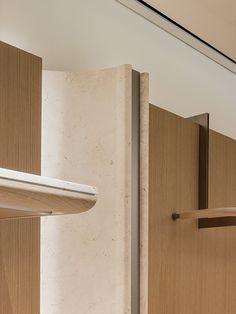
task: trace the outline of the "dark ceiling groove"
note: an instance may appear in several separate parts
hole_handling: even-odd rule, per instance
[[[151,10],[165,19],[172,23],[176,26],[203,43],[204,44],[215,51],[235,64],[236,64],[236,60],[235,60],[228,56],[224,53],[213,46],[209,43],[204,40],[181,25],[170,18],[146,2],[142,0],[135,0],[137,1]]]

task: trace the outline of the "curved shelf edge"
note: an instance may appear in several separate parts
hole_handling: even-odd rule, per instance
[[[95,187],[75,183],[31,174],[5,169],[0,168],[0,219],[24,218],[28,217],[43,216],[57,215],[81,213],[90,209],[95,205],[97,198],[97,191]]]
[[[196,210],[184,212],[174,212],[172,215],[172,219],[174,220],[183,219],[187,219],[191,220],[192,219],[213,218],[232,217],[236,217],[236,207],[221,207],[223,208],[218,208],[206,209]]]

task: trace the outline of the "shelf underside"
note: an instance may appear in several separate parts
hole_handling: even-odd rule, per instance
[[[6,219],[24,217],[72,214],[84,212],[92,208],[96,202],[96,189],[90,186],[44,177],[24,173],[5,169],[0,169],[0,219]]]

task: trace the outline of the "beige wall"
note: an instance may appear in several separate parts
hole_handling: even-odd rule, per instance
[[[201,112],[209,111],[211,115],[211,127],[223,133],[236,137],[235,118],[236,111],[235,107],[236,99],[235,87],[236,83],[236,75],[223,68],[207,58],[150,23],[113,0],[72,0],[68,1],[58,0],[20,0],[0,0],[0,38],[40,55],[44,58],[44,68],[54,70],[84,70],[109,67],[127,63],[133,64],[137,70],[150,72],[151,76],[151,101],[165,108],[186,116]]]
[[[125,63],[131,63],[137,70],[150,72],[150,87],[151,101],[157,105],[182,115],[187,116],[208,111],[211,115],[211,127],[221,132],[236,138],[235,116],[236,112],[236,76],[207,58],[132,12],[113,0],[72,0],[68,1],[58,0],[10,0],[0,0],[0,39],[40,55],[44,58],[44,68],[52,70],[67,70],[76,71],[102,68],[114,66]],[[95,306],[88,307],[88,296],[78,293],[78,283],[75,279],[73,271],[76,269],[80,255],[89,256],[94,251],[79,251],[78,245],[67,261],[64,255],[69,246],[73,248],[75,239],[81,237],[85,244],[89,238],[86,228],[78,229],[79,218],[73,221],[68,218],[58,218],[45,220],[42,225],[42,269],[43,273],[42,282],[42,314],[56,314],[61,313],[78,314],[77,299],[82,298],[81,308],[82,314],[110,314],[114,300],[110,298],[104,300],[98,299]],[[53,88],[64,100],[57,109],[48,105],[44,101],[43,113],[44,128],[43,144],[44,148],[43,163],[43,174],[68,178],[73,174],[70,162],[59,137],[63,135],[67,144],[71,148],[75,134],[67,128],[66,116],[70,106],[62,87],[57,81],[49,83],[44,74],[44,86]],[[84,281],[91,276],[94,270],[92,265],[84,269]],[[66,292],[73,287],[74,294],[71,299]],[[81,123],[74,114],[74,123]],[[98,286],[93,288],[95,293],[101,283],[97,282]],[[123,307],[118,297],[119,309]],[[60,280],[56,277],[61,273]],[[43,99],[48,99],[45,93]],[[47,275],[51,271],[52,277]]]

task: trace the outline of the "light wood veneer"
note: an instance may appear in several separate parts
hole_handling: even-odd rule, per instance
[[[178,222],[171,221],[171,215],[174,208],[178,208],[180,212],[197,212],[198,208],[198,126],[190,121],[154,106],[150,105],[149,120],[149,184],[148,188],[149,198],[146,209],[149,215],[148,224],[148,242],[144,242],[145,247],[149,249],[147,258],[148,268],[148,290],[146,294],[148,306],[141,314],[223,314],[234,314],[236,307],[236,274],[235,263],[236,259],[235,242],[235,226],[229,227],[202,229],[198,229],[197,220],[185,220]],[[236,141],[210,130],[209,193],[209,208],[233,207],[236,203]]]
[[[39,58],[2,42],[0,42],[0,141],[1,145],[0,156],[0,167],[4,168],[8,168],[29,173],[40,174],[41,164],[41,89],[42,67],[42,60]],[[25,219],[10,221],[0,221],[0,314],[40,314],[40,218]]]

